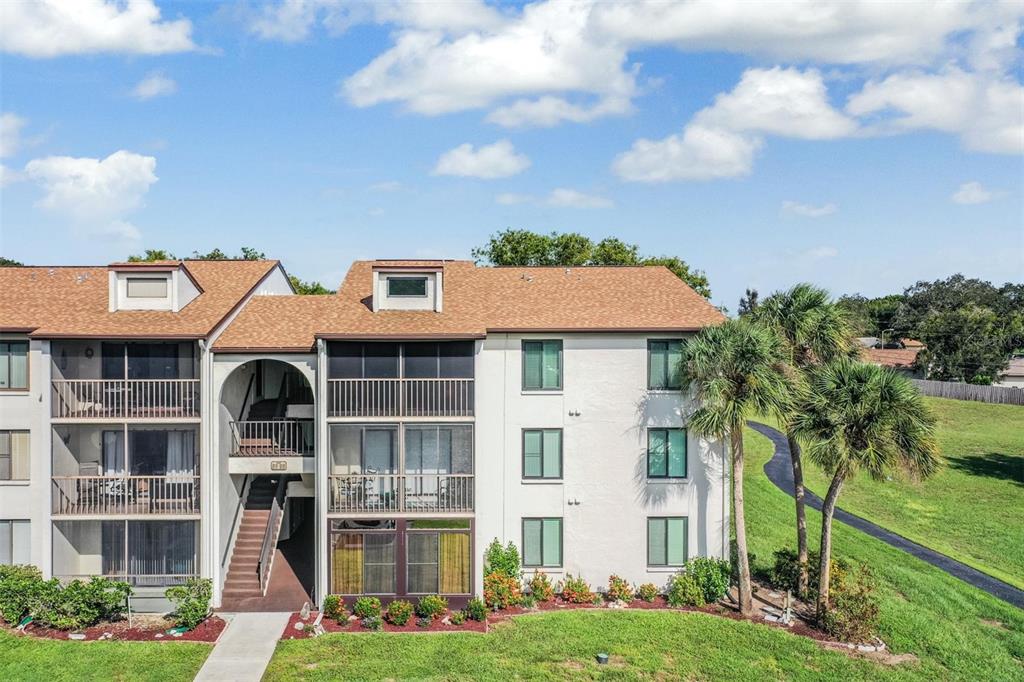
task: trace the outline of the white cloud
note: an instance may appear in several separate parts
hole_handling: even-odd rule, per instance
[[[817,218],[822,217],[836,213],[838,209],[837,205],[833,203],[828,203],[821,205],[812,205],[789,200],[782,201],[782,211],[788,214],[811,218]]]
[[[608,96],[589,107],[571,103],[562,98],[548,95],[533,100],[527,99],[519,99],[509,105],[496,108],[487,115],[486,120],[505,127],[516,128],[533,126],[540,127],[551,127],[564,122],[585,123],[604,116],[629,114],[634,108],[628,97]]]
[[[692,124],[687,126],[681,134],[674,134],[660,140],[638,139],[630,150],[617,156],[612,165],[613,171],[621,178],[628,181],[649,182],[663,182],[677,180],[706,180],[747,175],[751,170],[755,155],[762,145],[760,138]]]
[[[515,205],[529,203],[536,201],[534,197],[528,194],[510,193],[502,193],[495,196],[496,203],[503,205]]]
[[[132,95],[139,100],[147,100],[157,97],[166,96],[175,93],[178,87],[174,80],[160,72],[155,71],[148,74],[143,80],[138,83],[132,91]]]
[[[27,120],[13,113],[5,112],[0,115],[0,158],[4,158],[15,155],[21,146],[21,130],[26,125]]]
[[[162,20],[159,8],[150,0],[131,0],[125,3],[106,0],[35,0],[28,2],[14,0],[0,3],[0,47],[2,51],[35,58],[45,58],[76,54],[105,53],[160,54],[196,50],[191,38],[191,23],[188,19]]]
[[[1024,87],[1012,79],[989,73],[968,73],[956,67],[948,67],[940,73],[930,74],[919,71],[897,73],[879,81],[869,81],[862,90],[849,98],[846,111],[861,118],[874,115],[871,132],[882,134],[931,129],[959,135],[963,146],[969,150],[996,153],[1024,153]]]
[[[476,148],[467,142],[441,155],[433,171],[434,175],[448,175],[489,179],[501,178],[518,174],[531,165],[529,158],[517,152],[509,140],[500,140],[494,143]]]
[[[830,246],[820,246],[806,250],[800,254],[804,259],[814,261],[837,257],[840,254],[837,248]]]
[[[80,234],[120,238],[138,238],[138,229],[125,220],[125,215],[141,207],[150,186],[157,181],[155,158],[120,150],[103,159],[65,157],[48,157],[30,161],[25,168],[26,176],[40,185],[46,192],[37,205],[41,208],[66,216],[76,222],[76,228]]]
[[[985,188],[980,182],[972,181],[960,185],[957,191],[951,195],[951,199],[954,203],[968,205],[986,203],[1000,196],[1001,192],[994,192]]]
[[[583,193],[569,188],[556,188],[551,192],[546,201],[547,204],[552,206],[576,208],[609,208],[614,206],[614,202],[605,197]]]

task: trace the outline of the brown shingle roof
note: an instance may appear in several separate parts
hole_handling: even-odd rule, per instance
[[[553,331],[562,332],[611,331],[677,332],[694,330],[723,321],[725,316],[664,267],[586,267],[504,268],[477,267],[470,261],[420,261],[420,266],[444,266],[443,311],[371,311],[372,269],[380,266],[409,265],[410,261],[358,261],[352,265],[337,295],[254,297],[216,341],[215,350],[267,349],[284,350],[309,350],[317,337],[352,338],[483,337],[487,332],[522,331]]]
[[[202,291],[195,299],[176,313],[168,311],[125,311],[109,312],[108,266],[58,267],[0,267],[0,330],[32,331],[34,337],[100,336],[107,337],[169,338],[179,337],[196,338],[207,336],[272,269],[279,266],[278,261],[184,261],[183,265]]]
[[[862,356],[867,362],[885,367],[898,368],[909,368],[913,366],[919,353],[923,346],[915,348],[889,349],[867,348],[862,349]]]

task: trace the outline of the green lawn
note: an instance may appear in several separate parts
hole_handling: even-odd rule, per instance
[[[859,476],[845,484],[839,503],[840,507],[1009,583],[1024,589],[1024,407],[930,398],[927,402],[939,420],[938,440],[946,462],[938,474],[924,482],[892,481],[876,482],[865,476]],[[826,477],[812,466],[807,466],[807,486],[822,496],[829,486]]]
[[[662,612],[566,612],[520,617],[486,635],[342,634],[280,642],[265,679],[478,679],[647,679],[654,678],[772,680],[784,679],[869,680],[1024,680],[1024,612],[976,590],[928,565],[838,522],[834,538],[836,555],[873,565],[880,584],[881,634],[894,652],[916,654],[918,662],[888,667],[825,650],[812,642],[775,629],[697,614]],[[768,567],[773,549],[794,544],[792,501],[766,480],[761,469],[773,452],[769,440],[748,430],[746,486],[751,551],[756,554],[755,569]],[[592,656],[601,651],[612,654],[614,665],[597,667]],[[809,509],[809,529],[815,541],[820,530],[820,516]]]
[[[174,642],[65,642],[13,636],[0,631],[0,680],[20,681],[37,680],[80,682],[84,680],[185,681],[192,680],[212,649],[210,645],[198,643]]]

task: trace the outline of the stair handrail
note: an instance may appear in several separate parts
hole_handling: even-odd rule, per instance
[[[286,483],[285,477],[282,476],[278,481],[267,522],[261,547],[260,558],[257,567],[259,578],[261,594],[265,596],[268,585],[276,541],[277,529],[280,523],[283,510],[284,495]]]
[[[231,528],[228,534],[229,540],[225,549],[221,564],[222,568],[226,566],[228,558],[233,551],[236,538],[236,528],[241,517],[248,494],[251,478],[249,474],[245,474],[243,478],[242,487],[233,517]]]

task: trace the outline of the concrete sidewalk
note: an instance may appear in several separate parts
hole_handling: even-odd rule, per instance
[[[259,682],[290,617],[289,613],[254,613],[233,613],[225,630],[194,680],[203,681]]]

